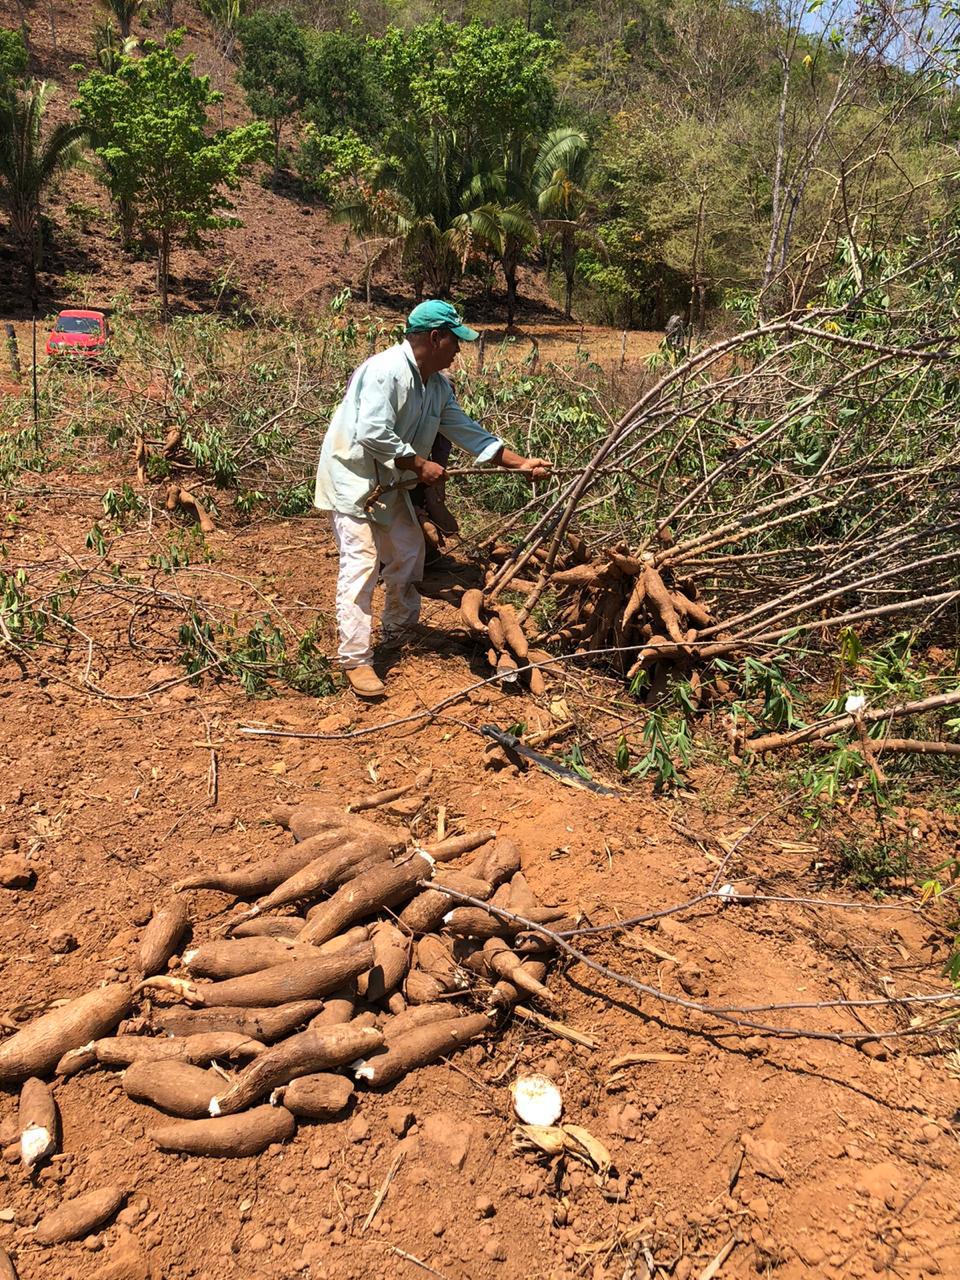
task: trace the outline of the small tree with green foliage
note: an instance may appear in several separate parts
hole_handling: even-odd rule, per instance
[[[5,97],[12,91],[16,81],[26,74],[28,63],[28,52],[21,32],[0,27],[0,96]]]
[[[386,105],[383,90],[378,80],[377,63],[369,42],[361,36],[343,30],[308,34],[308,67],[305,90],[304,116],[323,134],[352,131],[363,138],[370,139],[380,132],[386,120]]]
[[[114,199],[129,201],[136,226],[157,240],[157,283],[164,314],[168,311],[170,256],[174,243],[200,244],[203,231],[241,224],[227,215],[233,207],[225,192],[236,189],[242,176],[270,150],[267,126],[256,123],[210,134],[207,110],[219,100],[206,78],[193,75],[190,57],[180,61],[175,52],[180,37],[172,35],[163,47],[148,41],[143,58],[125,59],[115,75],[95,72],[80,84],[77,105],[102,163],[106,183]]]
[[[248,104],[254,115],[268,122],[272,133],[274,148],[274,180],[279,172],[281,134],[284,123],[293,117],[305,101],[308,67],[307,43],[303,32],[286,10],[276,12],[258,11],[240,24],[239,32],[242,51],[242,60],[238,80],[245,91]]]

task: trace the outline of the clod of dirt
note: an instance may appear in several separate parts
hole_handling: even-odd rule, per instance
[[[701,970],[693,964],[686,964],[677,969],[677,978],[682,988],[687,994],[696,999],[706,998],[709,994],[709,989]]]
[[[130,1231],[122,1231],[115,1246],[107,1253],[104,1266],[94,1274],[93,1280],[158,1280],[158,1273]]]
[[[783,1182],[786,1176],[782,1163],[782,1157],[785,1151],[784,1144],[776,1142],[771,1139],[761,1139],[745,1132],[740,1138],[747,1158],[757,1174],[775,1182]]]
[[[53,953],[57,955],[67,954],[74,951],[78,948],[79,944],[76,936],[69,932],[65,931],[57,931],[51,935],[49,942],[50,948]]]
[[[468,1156],[473,1135],[473,1125],[459,1120],[450,1112],[439,1112],[426,1118],[423,1123],[423,1138],[430,1144],[436,1147],[453,1168],[461,1172]]]
[[[0,886],[10,889],[16,889],[31,888],[35,882],[36,878],[35,870],[21,854],[8,854],[0,859]]]
[[[413,1111],[406,1107],[397,1106],[387,1108],[387,1123],[392,1133],[398,1137],[404,1137],[416,1120]]]

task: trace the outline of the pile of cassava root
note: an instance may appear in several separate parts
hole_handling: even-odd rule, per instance
[[[162,1151],[219,1157],[251,1156],[293,1136],[299,1121],[330,1121],[347,1112],[355,1087],[386,1088],[414,1070],[496,1030],[521,1000],[551,1004],[545,978],[550,941],[534,931],[521,932],[485,909],[456,905],[444,887],[507,909],[538,925],[558,921],[565,912],[539,904],[526,882],[515,843],[486,830],[453,837],[423,850],[384,826],[335,806],[304,804],[272,815],[294,835],[291,848],[237,870],[199,874],[172,887],[177,893],[156,910],[140,941],[141,983],[102,986],[39,1017],[0,1044],[0,1085],[21,1086],[18,1134],[22,1161],[31,1168],[58,1151],[58,1110],[48,1081],[98,1069],[120,1069],[124,1092],[157,1112],[147,1136]],[[36,1239],[49,1243],[84,1235],[120,1207],[111,1187],[70,1202],[63,1222],[41,1220]],[[215,890],[242,900],[211,940],[192,940],[188,892]]]
[[[516,577],[507,566],[513,552],[508,546],[493,546],[488,558],[498,567],[487,572],[485,589],[464,592],[460,613],[468,630],[489,639],[488,661],[499,672],[516,670],[518,664],[544,662],[550,655],[531,649],[520,616],[511,605],[496,604],[491,597],[506,589],[536,594],[547,588],[555,594],[554,622],[539,637],[576,652],[610,650],[609,659],[618,663],[630,680],[643,671],[653,684],[655,668],[689,671],[695,694],[700,682],[693,668],[698,631],[713,622],[709,611],[698,599],[698,589],[692,578],[677,578],[660,555],[649,552],[641,556],[630,555],[625,546],[604,549],[601,558],[592,558],[584,539],[573,533],[566,534],[566,551],[556,557],[549,575],[539,583]],[[520,666],[520,672],[534,694],[543,692],[543,675],[536,667]],[[527,567],[542,571],[547,557],[546,546],[533,551]],[[661,541],[668,550],[670,537],[664,530]]]

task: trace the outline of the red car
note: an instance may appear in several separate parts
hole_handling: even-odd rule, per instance
[[[106,317],[103,312],[92,310],[63,310],[59,314],[46,343],[46,353],[51,356],[65,354],[93,359],[103,358],[110,334]]]

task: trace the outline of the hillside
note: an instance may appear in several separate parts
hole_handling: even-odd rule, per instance
[[[362,291],[362,255],[322,203],[304,196],[294,175],[282,176],[278,191],[266,184],[270,170],[264,165],[254,179],[244,180],[235,198],[235,215],[244,225],[209,235],[205,250],[176,249],[173,260],[172,303],[174,310],[194,311],[237,306],[287,310],[322,305],[345,288]],[[103,188],[88,171],[72,170],[57,185],[43,212],[54,229],[39,278],[41,313],[48,314],[69,305],[109,305],[112,298],[126,297],[138,313],[151,310],[156,300],[154,263],[124,255],[108,230],[112,214]],[[92,65],[92,27],[100,19],[96,0],[54,0],[31,11],[31,73],[60,86],[49,112],[51,122],[63,118],[82,73],[75,68]],[[224,91],[223,116],[227,128],[250,119],[233,63],[220,60],[211,26],[193,3],[179,3],[176,21],[186,29],[182,52],[194,55],[196,73],[209,75],[213,86]],[[21,289],[15,289],[16,254],[0,223],[0,312],[6,318],[22,318],[30,309]],[[379,312],[402,314],[411,304],[409,287],[387,268],[378,272],[374,300]],[[540,276],[534,271],[521,270],[521,294],[529,303],[523,315],[560,321]],[[502,313],[499,299],[488,304],[479,293],[473,307],[475,318],[496,322]],[[11,0],[0,0],[0,26],[19,27],[18,6]],[[134,23],[134,34],[162,40],[163,26],[156,19],[147,27]]]

